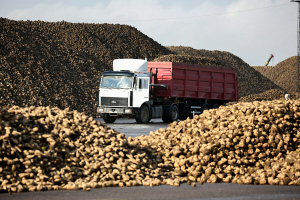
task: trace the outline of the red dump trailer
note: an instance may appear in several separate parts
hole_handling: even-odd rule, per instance
[[[238,101],[239,97],[238,90],[238,81],[236,71],[236,69],[232,68],[191,64],[171,62],[148,62],[148,71],[151,75],[152,86],[152,98],[158,102],[156,103],[163,102],[163,110],[167,117],[163,117],[164,121],[172,121],[172,107],[177,106],[179,111],[179,118],[184,119],[200,113],[207,109],[216,108],[230,101]],[[169,104],[164,102],[169,101]]]
[[[180,63],[170,62],[148,62],[148,72],[152,72],[152,83],[155,84],[167,85],[169,88],[163,87],[157,87],[153,89],[153,93],[155,97],[181,98],[190,99],[203,99],[221,101],[238,101],[238,84],[236,72],[236,69],[232,68],[228,68],[211,66],[200,65]]]

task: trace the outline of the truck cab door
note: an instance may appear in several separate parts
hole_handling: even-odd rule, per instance
[[[149,77],[137,77],[136,80],[135,88],[133,90],[133,107],[140,107],[144,102],[149,101]]]

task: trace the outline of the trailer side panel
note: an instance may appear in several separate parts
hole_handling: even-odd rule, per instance
[[[153,92],[156,97],[182,98],[189,99],[206,99],[228,101],[238,101],[238,83],[236,73],[236,69],[201,65],[187,64],[183,63],[165,62],[148,62],[148,72],[152,71],[152,83],[159,84],[168,85],[168,89],[160,86],[154,88]]]

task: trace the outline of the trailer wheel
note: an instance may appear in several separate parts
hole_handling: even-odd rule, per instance
[[[179,117],[179,111],[178,106],[174,105],[171,107],[171,122],[176,121],[178,121]]]
[[[147,123],[151,120],[150,113],[148,106],[144,105],[142,105],[139,111],[136,115],[135,118],[138,123]]]
[[[162,115],[162,119],[165,123],[169,123],[174,121],[178,121],[179,117],[180,113],[179,115],[179,110],[177,105],[173,104],[172,106],[168,106],[168,108],[166,108],[166,112],[165,110],[163,117]]]
[[[202,112],[202,114],[205,110],[209,110],[210,109],[209,104],[208,105],[207,103],[203,105],[201,110]]]
[[[109,114],[105,113],[106,114],[102,114],[102,116],[103,120],[107,123],[114,123],[116,119],[116,116],[110,116]]]
[[[218,109],[220,106],[218,104],[214,104],[213,107],[213,109]]]

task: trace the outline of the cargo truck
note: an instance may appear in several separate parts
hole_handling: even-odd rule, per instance
[[[236,69],[220,67],[171,62],[149,62],[145,59],[117,59],[113,61],[113,71],[102,72],[100,77],[99,98],[99,105],[96,112],[100,113],[106,123],[113,123],[118,116],[123,117],[134,117],[138,123],[147,123],[153,118],[161,118],[166,123],[174,121],[186,119],[188,117],[192,117],[196,114],[200,114],[207,109],[216,108],[230,101],[238,101],[238,82],[236,73]]]

